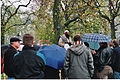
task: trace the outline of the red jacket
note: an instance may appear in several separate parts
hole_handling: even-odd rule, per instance
[[[4,73],[4,58],[5,57],[1,58],[1,73]]]

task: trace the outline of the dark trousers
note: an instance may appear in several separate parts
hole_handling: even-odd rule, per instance
[[[45,66],[45,75],[44,79],[59,79],[59,70],[53,68],[49,66]]]

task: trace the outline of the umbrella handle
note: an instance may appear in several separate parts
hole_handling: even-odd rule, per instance
[[[59,76],[60,80],[61,80],[61,70],[59,70]]]

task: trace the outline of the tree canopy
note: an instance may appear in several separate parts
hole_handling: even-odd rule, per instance
[[[71,36],[74,36],[76,34],[95,33],[100,33],[105,34],[110,36],[110,34],[112,38],[115,38],[115,28],[120,25],[119,17],[120,15],[120,1],[118,0],[29,0],[27,4],[25,5],[21,4],[16,7],[12,4],[22,1],[21,0],[12,2],[5,0],[6,1],[2,1],[2,6],[1,25],[1,30],[2,34],[1,36],[2,40],[2,44],[4,44],[5,40],[5,35],[10,37],[16,35],[16,33],[21,33],[21,36],[26,33],[28,32],[34,35],[35,37],[35,41],[38,42],[41,40],[44,41],[48,40],[53,43],[57,44],[58,38],[59,40],[60,35],[62,35],[65,29],[66,29],[70,30]],[[30,11],[24,11],[20,10],[20,7],[28,7],[29,5],[31,6]],[[9,3],[9,5],[7,4],[5,3]],[[32,5],[29,4],[32,3]]]

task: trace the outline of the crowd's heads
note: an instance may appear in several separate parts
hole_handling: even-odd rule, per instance
[[[33,40],[34,42],[34,37],[30,34],[24,34],[23,39],[23,44],[25,45],[32,46],[34,44]]]
[[[64,33],[70,32],[68,30],[64,30],[66,31]]]
[[[10,44],[15,48],[17,49],[18,47],[19,49],[20,43],[21,40],[19,38],[13,37],[10,39]]]
[[[112,43],[113,41],[113,47],[115,47],[119,46],[119,40],[115,39],[113,39]]]
[[[81,41],[81,37],[79,35],[75,35],[74,38],[74,42],[79,41]]]
[[[89,43],[88,42],[84,42],[85,46],[89,47]]]
[[[71,33],[67,30],[64,31],[66,32],[64,32],[66,37],[69,38],[70,34]]]
[[[19,38],[13,37],[10,39],[10,43],[17,42],[17,41],[21,41]]]
[[[108,45],[107,42],[103,42],[99,43],[99,44],[101,48],[105,48],[109,46]]]

